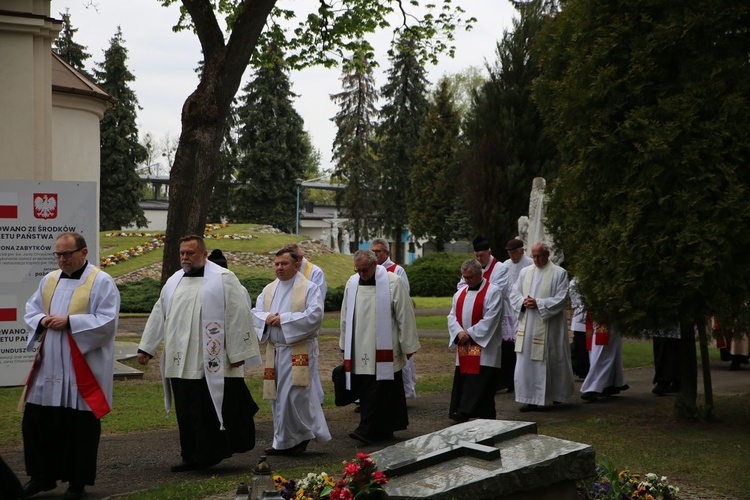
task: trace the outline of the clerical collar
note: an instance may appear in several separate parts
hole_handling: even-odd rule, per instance
[[[360,286],[375,286],[376,282],[374,274],[372,278],[368,280],[363,280],[360,276],[359,285]]]
[[[88,261],[85,261],[84,265],[79,269],[70,275],[68,275],[63,272],[61,272],[60,279],[76,279],[76,280],[80,279],[82,275],[88,264]]]
[[[204,275],[205,266],[203,266],[199,268],[191,268],[191,270],[184,273],[185,278],[186,277],[203,277]]]
[[[481,287],[484,281],[484,279],[482,279],[477,285],[473,287],[469,286],[468,289],[470,291],[478,291]]]

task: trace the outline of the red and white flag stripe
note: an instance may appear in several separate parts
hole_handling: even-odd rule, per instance
[[[4,295],[0,295],[0,322],[13,322],[17,321],[18,316],[17,309],[17,299],[15,295],[8,296]]]
[[[18,194],[14,192],[0,192],[0,219],[18,219]]]

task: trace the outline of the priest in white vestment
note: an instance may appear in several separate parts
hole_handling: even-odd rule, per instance
[[[296,243],[291,243],[284,246],[295,252],[300,259],[299,271],[304,277],[318,286],[323,302],[323,308],[325,311],[325,301],[327,293],[327,284],[324,272],[320,267],[312,263],[305,257],[303,249]],[[324,401],[324,393],[319,374],[316,370],[314,381],[320,400]]]
[[[504,246],[510,258],[501,263],[508,269],[507,279],[503,291],[503,310],[501,322],[502,332],[502,346],[501,353],[502,364],[498,384],[498,390],[505,388],[509,394],[514,392],[514,376],[516,360],[515,343],[517,327],[518,313],[510,305],[510,292],[520,273],[521,269],[533,264],[532,259],[525,254],[523,241],[515,237]]]
[[[277,280],[266,286],[257,299],[253,314],[255,332],[260,342],[267,342],[266,359],[266,368],[264,376],[264,398],[270,400],[274,426],[273,446],[265,449],[267,455],[298,455],[305,451],[310,440],[320,443],[329,441],[331,437],[322,409],[322,403],[315,385],[318,374],[318,362],[319,356],[318,335],[323,319],[323,299],[318,286],[299,272],[300,262],[299,256],[288,246],[276,252],[274,263]]]
[[[519,314],[516,347],[517,358],[514,381],[516,401],[523,404],[521,412],[534,411],[548,405],[569,402],[574,391],[574,384],[565,314],[568,298],[568,280],[566,271],[549,261],[549,248],[546,243],[539,242],[532,245],[532,258],[535,264],[521,270],[519,277],[511,291],[511,305]]]
[[[594,402],[603,396],[612,396],[630,388],[626,382],[622,362],[622,338],[616,324],[605,325],[596,323],[589,319],[587,327],[591,330],[590,369],[581,387],[581,398],[586,401]]]
[[[466,284],[454,295],[451,310],[448,316],[449,347],[456,350],[456,363],[449,412],[449,418],[461,423],[473,418],[496,419],[495,398],[497,379],[501,365],[501,352],[502,336],[500,320],[503,309],[503,291],[492,284],[482,274],[482,267],[478,261],[472,259],[464,262],[461,267],[462,278]]]
[[[371,241],[370,250],[375,254],[378,264],[382,266],[389,272],[396,274],[402,280],[408,296],[410,293],[410,288],[407,275],[403,267],[397,264],[390,259],[390,247],[388,241],[382,238],[376,238]],[[416,399],[416,378],[415,357],[410,357],[402,370],[405,395],[406,399]]]
[[[258,409],[245,383],[243,365],[260,364],[260,356],[257,339],[253,330],[249,296],[233,272],[207,260],[208,253],[202,238],[196,235],[188,235],[180,239],[180,257],[182,268],[169,278],[152,310],[144,330],[138,352],[138,363],[147,364],[163,342],[164,348],[160,363],[165,386],[165,408],[169,411],[173,394],[179,430],[182,462],[171,467],[172,473],[208,468],[231,456],[252,449],[255,444],[255,427],[253,418]]]
[[[348,436],[366,444],[392,439],[394,431],[406,429],[408,425],[408,416],[402,377],[402,370],[407,361],[420,347],[412,304],[401,279],[378,264],[374,253],[369,250],[358,250],[353,259],[356,274],[348,280],[343,297],[341,314],[340,347],[344,354],[344,367],[348,387],[360,401],[360,425]]]
[[[36,345],[37,353],[27,383],[22,427],[27,474],[32,478],[24,487],[24,498],[40,492],[55,489],[58,479],[70,483],[64,498],[76,499],[85,496],[85,485],[94,485],[98,447],[101,429],[100,418],[110,411],[112,402],[114,349],[120,302],[120,296],[113,278],[86,261],[88,251],[84,237],[77,233],[62,233],[56,240],[54,253],[60,270],[48,274],[41,281],[37,290],[27,302],[25,319],[29,332],[27,348],[31,350]]]

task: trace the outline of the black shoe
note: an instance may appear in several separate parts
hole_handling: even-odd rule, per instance
[[[598,401],[599,397],[599,393],[595,392],[583,392],[580,397],[584,400],[590,402],[594,402]]]
[[[538,405],[534,404],[524,404],[518,411],[526,413],[524,412],[540,411],[540,409]]]
[[[86,494],[85,487],[84,485],[79,485],[71,484],[66,492],[63,497],[63,500],[76,500],[84,498]]]
[[[355,431],[353,431],[349,433],[349,437],[351,438],[359,441],[366,445],[368,445],[372,444],[372,439]]]
[[[657,382],[651,392],[659,396],[662,396],[666,395],[669,391],[668,392],[668,387],[667,383]]]
[[[295,456],[302,454],[306,450],[309,440],[305,440],[290,448],[284,449],[276,449],[272,447],[267,448],[264,450],[267,455]]]
[[[53,490],[57,487],[56,481],[45,481],[32,478],[23,486],[22,493],[22,498],[28,498],[41,492]]]
[[[679,382],[671,382],[668,387],[667,392],[670,393],[679,393],[680,391],[680,386]]]

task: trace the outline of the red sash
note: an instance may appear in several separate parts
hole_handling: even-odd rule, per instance
[[[457,345],[459,364],[459,372],[462,374],[479,374],[482,348],[471,337],[469,343]],[[483,306],[490,279],[486,279],[475,298],[472,311],[471,324],[473,326],[483,319]],[[463,325],[463,308],[466,295],[468,291],[468,286],[461,291],[456,304],[456,314],[457,320],[462,329],[466,330]]]
[[[397,268],[397,264],[395,263],[388,267],[386,267],[386,270],[389,272],[395,273]]]
[[[105,395],[73,337],[72,332],[66,331],[68,337],[78,389],[84,401],[88,404],[96,418],[100,419],[111,411],[109,404]]]
[[[65,332],[68,337],[76,380],[77,387],[81,396],[91,409],[96,418],[100,419],[111,411],[108,401],[96,378],[90,368],[84,356],[81,352],[70,331]],[[25,401],[27,394],[27,390],[33,382],[37,374],[39,368],[42,355],[42,350],[46,336],[46,333],[35,355],[30,372],[27,379],[22,400]]]
[[[492,273],[494,267],[497,263],[499,261],[493,257],[491,257],[491,262],[486,271],[484,271],[483,276],[485,279],[489,280]]]

